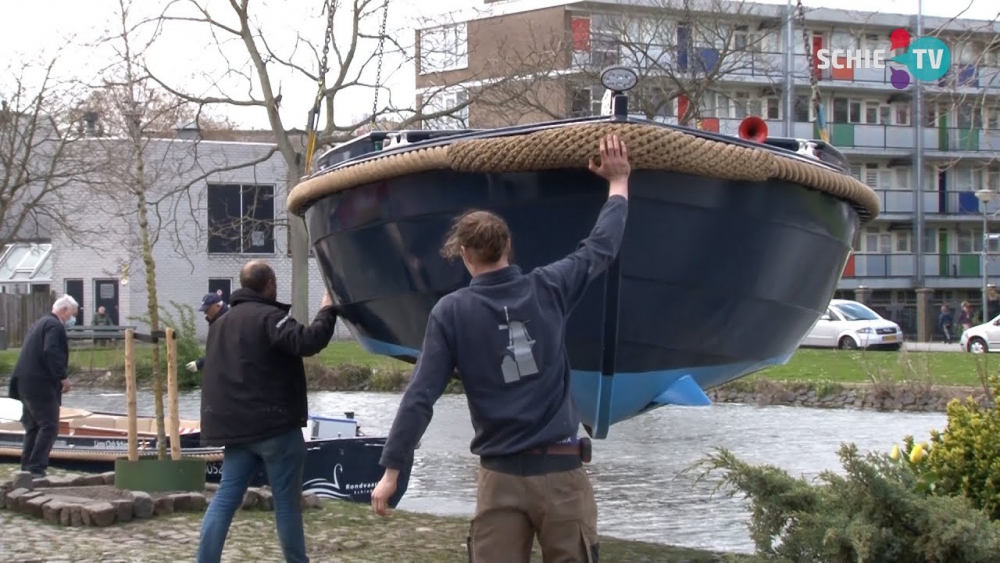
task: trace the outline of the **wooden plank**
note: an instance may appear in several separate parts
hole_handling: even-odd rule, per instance
[[[179,416],[177,370],[178,355],[176,333],[173,328],[168,327],[166,331],[168,394],[170,425],[169,429],[170,435],[171,457],[173,461],[181,460],[181,454],[179,432]]]
[[[136,372],[134,348],[134,331],[130,329],[126,331],[125,346],[125,370],[127,405],[128,429],[128,461],[138,461],[137,424],[136,383]]]

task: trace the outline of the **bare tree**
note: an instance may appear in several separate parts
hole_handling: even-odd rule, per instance
[[[227,66],[226,74],[243,76],[253,81],[259,95],[224,94],[216,96],[197,95],[169,84],[152,74],[162,87],[186,100],[205,106],[256,107],[266,114],[277,147],[287,167],[287,190],[297,184],[312,164],[307,157],[308,147],[301,144],[302,136],[287,127],[279,110],[282,102],[281,87],[274,78],[278,72],[290,72],[299,78],[296,87],[317,87],[316,105],[308,114],[315,122],[316,146],[321,147],[348,139],[365,128],[388,119],[397,120],[402,127],[462,111],[470,105],[470,101],[440,109],[422,101],[398,103],[381,82],[413,60],[413,48],[385,29],[386,10],[392,9],[390,0],[352,0],[348,2],[325,1],[323,18],[326,22],[326,33],[322,42],[311,41],[299,33],[293,38],[277,36],[263,27],[258,16],[262,3],[249,0],[230,0],[227,10],[209,12],[208,0],[173,0],[156,21],[157,25],[197,24],[207,29],[215,39],[220,58]],[[286,216],[292,262],[292,313],[299,320],[306,321],[308,316],[308,243],[304,221]],[[337,114],[336,101],[347,93],[369,91],[374,98],[372,112],[363,120]],[[224,44],[233,39],[243,47],[243,62],[235,60]],[[393,68],[383,68],[384,54],[400,62]],[[338,22],[350,31],[336,38],[332,33]],[[285,51],[274,46],[282,43],[294,45]],[[386,93],[384,104],[379,104],[379,93]],[[304,117],[310,108],[301,108]]]
[[[200,107],[159,90],[144,70],[144,53],[156,38],[156,33],[144,35],[130,17],[131,1],[119,0],[116,30],[101,42],[114,48],[115,58],[105,70],[88,101],[97,101],[100,113],[90,108],[84,113],[96,118],[105,132],[116,132],[116,136],[103,135],[90,140],[92,150],[104,166],[98,173],[100,189],[92,189],[91,196],[99,199],[106,229],[118,229],[113,235],[104,237],[116,246],[120,269],[128,269],[133,260],[141,262],[146,294],[145,320],[154,334],[161,329],[159,300],[157,294],[157,244],[167,244],[173,254],[186,257],[191,250],[204,250],[203,240],[199,238],[201,218],[204,214],[200,196],[192,188],[221,173],[254,166],[271,158],[277,149],[262,150],[258,159],[248,162],[227,163],[213,155],[205,155],[196,139],[165,139],[163,128],[173,128],[174,120],[200,116]],[[166,453],[160,344],[155,342],[152,351],[152,370],[159,459],[166,459]]]
[[[80,87],[61,82],[53,77],[59,59],[57,55],[43,64],[11,64],[0,79],[0,246],[19,241],[42,241],[50,239],[54,231],[58,231],[67,238],[74,240],[84,229],[76,219],[84,209],[84,201],[69,196],[69,189],[79,177],[99,167],[99,163],[90,158],[85,146],[72,123],[72,108],[80,94]]]

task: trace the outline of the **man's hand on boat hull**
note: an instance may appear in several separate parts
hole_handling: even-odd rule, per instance
[[[611,134],[601,139],[599,147],[600,155],[600,165],[592,157],[588,166],[591,171],[609,181],[609,195],[619,195],[628,198],[628,179],[631,169],[628,160],[627,148],[624,142],[616,135]]]
[[[371,496],[371,504],[374,512],[380,516],[387,516],[389,512],[388,501],[396,491],[397,487],[398,470],[387,468],[382,478],[374,490]]]

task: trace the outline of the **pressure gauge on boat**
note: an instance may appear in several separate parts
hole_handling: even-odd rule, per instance
[[[631,69],[621,66],[612,66],[603,70],[601,74],[601,81],[603,86],[609,90],[620,92],[624,92],[630,90],[636,86],[638,79],[637,74]]]

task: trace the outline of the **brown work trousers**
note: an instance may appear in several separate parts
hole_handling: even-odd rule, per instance
[[[470,563],[529,563],[536,533],[543,553],[543,563],[598,563],[597,509],[593,489],[584,468],[532,476],[513,475],[479,467],[478,477],[477,507],[470,529],[468,547]]]

